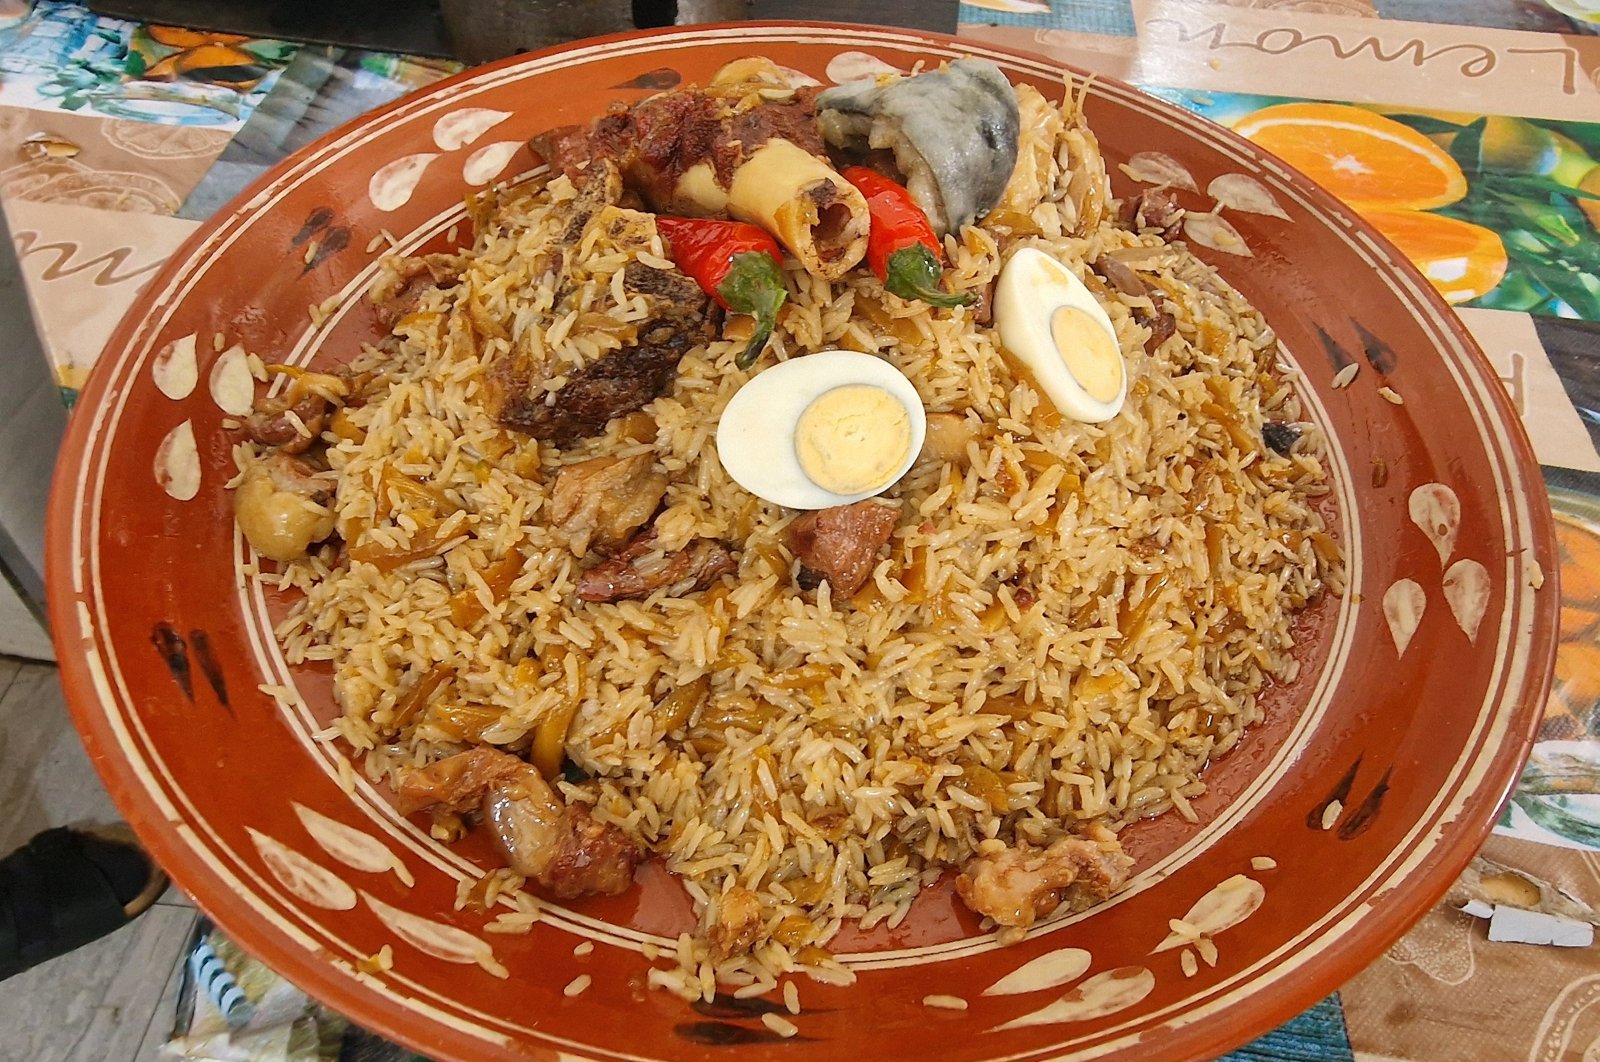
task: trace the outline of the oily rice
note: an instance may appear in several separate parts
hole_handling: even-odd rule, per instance
[[[1264,421],[1300,422],[1300,403],[1276,369],[1281,351],[1261,315],[1184,247],[1117,227],[1099,149],[1072,99],[1035,129],[1038,202],[1007,231],[972,226],[945,241],[953,289],[985,290],[1012,248],[1034,245],[1064,263],[1099,295],[1118,331],[1131,385],[1122,414],[1100,425],[1063,420],[1011,369],[973,309],[937,310],[889,296],[864,268],[831,285],[788,263],[791,295],[768,353],[750,372],[734,367],[743,343],[724,338],[688,351],[671,392],[646,406],[654,436],[614,419],[603,433],[562,450],[498,428],[484,408],[485,370],[517,349],[580,366],[616,342],[595,320],[638,320],[647,309],[612,280],[623,265],[588,247],[590,279],[558,315],[548,249],[566,226],[574,189],[565,177],[497,193],[456,286],[430,290],[396,329],[381,385],[328,436],[340,533],[401,556],[431,535],[424,559],[383,569],[328,547],[289,565],[284,581],[305,591],[280,633],[291,661],[332,660],[343,734],[374,778],[482,743],[525,752],[538,727],[576,705],[564,746],[585,780],[559,782],[560,792],[659,855],[689,891],[701,923],[651,981],[692,998],[724,983],[773,987],[787,971],[848,984],[826,946],[845,921],[897,924],[926,882],[984,852],[1175,811],[1193,820],[1204,767],[1260,720],[1262,687],[1296,676],[1294,613],[1342,584],[1342,561],[1317,505],[1328,490],[1317,430],[1305,425],[1286,456],[1261,444]],[[784,530],[795,514],[743,492],[719,465],[713,434],[722,408],[748,378],[777,361],[836,346],[879,354],[908,375],[929,411],[963,416],[971,436],[950,453],[928,452],[891,491],[903,515],[866,588],[849,601],[798,589]],[[739,570],[707,591],[598,604],[575,599],[580,562],[546,516],[558,468],[594,456],[650,453],[671,479],[656,526],[663,552],[704,536],[730,544]],[[735,886],[759,897],[763,922],[749,951],[720,955],[707,934]],[[442,666],[451,674],[398,742],[384,736],[422,675]],[[1108,253],[1139,270],[1153,294],[1119,295],[1088,268]],[[665,726],[658,704],[679,689],[697,697],[687,726]],[[501,595],[482,574],[514,549],[524,563]],[[426,486],[438,523],[423,521],[392,477]],[[1177,333],[1147,353],[1145,320],[1166,311]],[[458,626],[451,602],[465,592],[484,614]],[[442,705],[474,710],[471,740]]]

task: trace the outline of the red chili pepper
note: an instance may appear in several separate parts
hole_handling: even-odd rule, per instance
[[[657,230],[670,241],[674,261],[726,310],[753,315],[757,328],[746,349],[735,361],[740,368],[749,368],[761,354],[775,325],[777,313],[788,293],[780,263],[782,253],[775,239],[756,225],[741,222],[657,216]]]
[[[919,299],[935,306],[949,307],[972,304],[974,297],[971,293],[950,294],[939,288],[942,273],[940,245],[926,216],[903,186],[865,166],[851,166],[842,171],[843,177],[862,192],[867,201],[871,225],[866,257],[868,265],[891,293],[907,299]]]

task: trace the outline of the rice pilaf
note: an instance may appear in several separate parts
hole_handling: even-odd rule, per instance
[[[305,592],[277,631],[291,663],[332,662],[342,733],[374,780],[481,745],[571,761],[554,788],[662,860],[692,896],[700,927],[679,941],[676,968],[651,980],[693,998],[729,986],[773,984],[787,970],[847,981],[826,946],[845,922],[897,925],[924,885],[984,854],[1079,834],[1116,853],[1116,829],[1170,810],[1194,822],[1205,768],[1262,718],[1261,691],[1296,677],[1295,614],[1343,584],[1342,560],[1327,523],[1322,441],[1280,370],[1276,337],[1254,308],[1182,245],[1118,224],[1098,147],[1073,98],[1023,129],[1022,157],[1037,159],[1035,199],[945,238],[951,290],[983,292],[1016,247],[1037,247],[1065,265],[1100,298],[1118,333],[1130,385],[1123,412],[1102,425],[1062,419],[1004,356],[978,308],[938,310],[891,295],[864,269],[829,283],[786,261],[789,296],[771,345],[779,361],[834,347],[876,354],[905,372],[931,413],[956,415],[887,497],[899,499],[901,518],[864,588],[847,599],[798,587],[785,529],[799,514],[753,497],[723,473],[713,435],[724,405],[772,360],[739,370],[737,326],[684,354],[670,392],[565,448],[507,431],[484,408],[492,368],[521,349],[553,363],[585,364],[649,311],[621,282],[627,261],[672,265],[658,234],[641,251],[612,247],[603,225],[586,229],[575,286],[557,291],[551,261],[579,193],[564,175],[497,191],[478,203],[475,244],[461,253],[454,285],[428,288],[378,352],[371,392],[327,425],[329,506],[341,538],[283,566],[281,581]],[[702,538],[727,544],[738,567],[703,590],[666,587],[638,600],[580,601],[575,592],[586,558],[549,515],[557,472],[582,460],[640,457],[667,482],[652,547],[664,556]],[[1126,295],[1089,268],[1108,256],[1137,267],[1152,293]],[[1300,425],[1283,454],[1261,442],[1266,422]],[[1170,313],[1175,333],[1146,351],[1152,314]],[[453,838],[461,821],[441,812],[435,835]],[[729,906],[755,904],[731,938]],[[242,468],[259,458],[241,443]]]

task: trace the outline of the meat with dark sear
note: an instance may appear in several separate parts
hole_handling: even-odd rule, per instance
[[[432,253],[416,257],[400,259],[392,268],[381,273],[370,294],[380,323],[386,329],[393,329],[398,322],[413,311],[427,291],[436,288],[446,289],[455,286],[467,265],[466,257],[448,253]]]
[[[551,494],[550,515],[554,524],[566,534],[573,552],[581,556],[593,547],[609,551],[625,543],[631,534],[650,520],[667,488],[668,476],[656,469],[653,453],[643,453],[627,457],[598,457],[566,466],[557,474]]]
[[[253,442],[291,454],[303,453],[316,440],[349,391],[349,380],[339,375],[315,372],[301,372],[278,396],[258,399],[240,427]]]
[[[797,580],[803,589],[814,589],[825,579],[836,597],[851,597],[864,586],[877,562],[879,552],[892,535],[900,516],[900,503],[869,499],[860,502],[805,513],[791,521],[787,530],[788,544],[802,564]]]
[[[396,774],[396,789],[402,811],[408,814],[432,807],[460,813],[480,811],[509,867],[562,899],[591,894],[616,895],[629,887],[642,853],[616,826],[597,822],[583,804],[566,805],[532,765],[509,753],[480,746],[419,768],[402,766]]]
[[[972,857],[962,868],[955,881],[957,893],[968,907],[1003,927],[1025,928],[1065,907],[1067,911],[1082,910],[1110,897],[1125,881],[1133,860],[1124,853],[1113,835],[1101,828],[1094,838],[1068,836],[1043,849],[1021,841],[1017,847]]]
[[[596,161],[591,178],[581,187],[573,218],[556,251],[558,297],[549,319],[557,322],[576,308],[580,275],[598,283],[611,262],[624,258],[622,285],[626,298],[644,297],[650,315],[637,323],[620,323],[592,310],[580,314],[577,329],[591,328],[612,347],[581,367],[553,357],[537,360],[524,348],[501,360],[485,375],[487,409],[502,426],[563,446],[601,431],[609,420],[634,411],[670,390],[682,355],[708,336],[710,300],[695,280],[675,269],[660,269],[636,260],[638,254],[649,250],[656,231],[653,216],[614,205],[623,193],[614,165]],[[562,385],[551,391],[545,384],[559,377]]]
[[[1185,212],[1178,202],[1176,194],[1173,190],[1165,188],[1151,188],[1122,201],[1118,219],[1123,226],[1138,232],[1158,231],[1164,238],[1171,238],[1177,234]]]
[[[708,539],[695,539],[681,550],[663,553],[655,548],[656,532],[651,528],[637,536],[618,554],[585,571],[578,579],[576,593],[581,600],[601,603],[645,597],[659,589],[673,588],[678,595],[708,589],[721,575],[735,570],[737,565],[733,555],[721,543]]]
[[[1149,333],[1144,344],[1147,353],[1154,353],[1166,339],[1176,332],[1176,319],[1165,307],[1165,296],[1153,288],[1130,266],[1112,254],[1103,255],[1092,263],[1091,269],[1122,294],[1137,298],[1148,298],[1156,309],[1152,312],[1136,306],[1131,311],[1136,322],[1148,329]]]

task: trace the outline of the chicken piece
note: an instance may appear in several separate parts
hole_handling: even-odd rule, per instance
[[[233,496],[235,519],[239,528],[255,551],[272,560],[286,562],[306,554],[311,544],[327,538],[335,530],[335,516],[328,508],[333,499],[333,484],[318,476],[319,469],[308,461],[283,450],[275,450],[249,465]]]
[[[350,383],[343,375],[302,371],[279,396],[258,399],[242,425],[243,432],[254,442],[292,454],[303,453],[316,440],[350,391]]]
[[[637,260],[640,252],[649,252],[656,235],[654,216],[614,205],[623,192],[614,164],[596,161],[573,206],[573,217],[556,250],[558,296],[548,318],[554,324],[578,309],[578,323],[569,334],[591,331],[599,353],[581,365],[553,354],[539,361],[523,347],[491,368],[485,379],[487,408],[500,425],[562,446],[601,431],[610,419],[635,411],[671,388],[681,356],[708,337],[710,300],[696,281],[676,269],[660,269]],[[621,261],[624,302],[643,297],[649,315],[639,320],[616,321],[608,311],[616,263]],[[553,391],[547,384],[560,381]]]
[[[652,517],[668,485],[668,476],[655,469],[654,454],[642,453],[627,458],[599,457],[563,467],[555,479],[550,502],[550,518],[568,537],[573,552],[581,557],[593,546],[609,551],[619,546]]]
[[[1065,836],[1044,849],[1022,842],[1018,847],[976,856],[965,864],[955,880],[957,893],[968,907],[1003,927],[1025,928],[1065,906],[1068,911],[1085,909],[1111,896],[1125,881],[1132,862],[1111,833],[1101,829],[1092,837]]]
[[[756,943],[763,925],[762,908],[759,898],[749,889],[735,886],[722,897],[716,922],[710,926],[707,934],[714,958],[721,960],[747,952]]]
[[[602,603],[647,596],[659,588],[672,587],[678,595],[707,589],[721,575],[735,570],[737,566],[732,554],[721,543],[708,539],[694,539],[684,549],[663,554],[655,549],[656,531],[652,528],[635,537],[623,551],[584,572],[577,581],[577,595],[581,600]]]
[[[787,530],[788,544],[802,564],[797,580],[803,589],[814,590],[824,579],[828,582],[835,597],[851,597],[861,589],[870,577],[880,550],[893,533],[900,515],[900,503],[869,499],[851,504],[804,513],[790,523]]]
[[[454,287],[468,264],[464,256],[446,253],[434,253],[415,257],[395,260],[381,272],[370,292],[370,298],[375,305],[379,322],[387,330],[392,330],[404,317],[412,312],[429,289]]]
[[[584,805],[565,805],[532,765],[509,753],[481,746],[420,768],[402,768],[397,772],[396,789],[402,810],[408,814],[428,807],[457,813],[480,809],[508,866],[562,899],[593,893],[613,895],[628,889],[641,855],[637,847],[615,826],[596,821]]]

